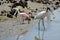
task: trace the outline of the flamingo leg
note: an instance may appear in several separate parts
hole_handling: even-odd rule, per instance
[[[42,24],[44,28],[44,32],[45,30],[44,19],[42,19]]]
[[[39,19],[38,26],[38,35],[40,39],[40,21]]]
[[[44,40],[44,32],[45,30],[44,19],[42,19],[42,24],[44,28],[42,35],[42,40]]]

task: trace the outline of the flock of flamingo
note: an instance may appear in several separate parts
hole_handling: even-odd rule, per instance
[[[53,12],[51,8],[52,7],[47,7],[46,10],[40,11],[42,12],[36,13],[38,14],[34,16],[35,21],[37,18],[39,20],[38,25],[38,31],[40,31],[40,22],[42,19],[42,24],[45,32],[45,27],[44,22],[45,16],[47,18],[47,22],[48,21],[52,20],[50,18],[51,16],[49,12],[49,10],[52,14],[53,16]],[[16,12],[14,13],[18,12],[18,16],[22,18],[20,19],[19,17],[20,20],[23,19],[29,18],[29,15],[28,14],[23,12],[24,13],[20,13],[19,10],[20,9],[15,8],[13,9],[16,9]],[[40,36],[40,32],[38,32],[38,35],[40,38],[39,34]],[[23,34],[25,34],[24,32]],[[28,22],[29,24],[29,21]]]

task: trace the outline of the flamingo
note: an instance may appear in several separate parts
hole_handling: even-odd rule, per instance
[[[44,18],[47,17],[47,20],[50,21],[50,16],[49,12],[46,11],[42,11],[40,12],[36,15],[35,16],[34,18],[37,19],[42,20],[42,21],[44,27]],[[45,27],[44,28],[45,30]]]
[[[27,20],[29,25],[30,21],[30,18],[28,14],[24,12],[20,13],[18,8],[12,8],[16,10],[16,12],[14,14],[15,16],[18,11],[18,15],[16,15],[20,18],[17,19],[21,20],[21,18],[23,22],[21,23],[24,24],[24,20]]]
[[[44,30],[43,29],[42,40],[43,40],[44,33],[45,29],[44,20],[45,17],[47,17],[47,20],[50,21],[50,16],[51,18],[49,11],[53,14],[51,15],[55,15],[52,13],[53,11],[50,7],[46,7],[48,8],[44,11],[39,12],[37,15],[36,14],[34,18],[39,20],[38,25],[38,35],[40,39],[40,20],[42,20],[42,23]]]
[[[44,33],[45,29],[44,20],[46,16],[47,18],[47,20],[50,21],[51,19],[50,20],[51,14],[50,16],[49,10],[52,14],[53,15],[54,15],[53,12],[52,8],[48,7],[47,10],[42,11],[40,12],[36,15],[35,16],[34,18],[39,20],[38,25],[38,34],[39,38],[36,38],[40,40],[40,21],[42,20],[43,27],[44,29],[42,35],[42,40],[44,39],[43,36],[44,38]]]

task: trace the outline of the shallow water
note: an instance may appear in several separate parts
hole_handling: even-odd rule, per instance
[[[44,40],[60,40],[60,8],[57,10],[56,10],[53,12],[55,16],[55,19],[52,21],[51,21],[49,26],[48,27],[46,21],[45,24],[46,29],[44,33]],[[32,27],[30,31],[29,29],[29,31],[25,36],[21,37],[19,37],[19,40],[34,40],[35,38],[33,37],[38,36],[38,20],[36,20],[33,28]],[[18,35],[14,36],[16,37],[9,37],[3,40],[16,40],[16,39]],[[40,31],[40,37],[42,40],[42,36],[43,28],[41,24]]]

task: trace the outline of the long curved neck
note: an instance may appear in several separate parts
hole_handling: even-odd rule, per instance
[[[53,15],[53,8],[51,7],[47,7],[46,11],[49,12],[50,11]]]

